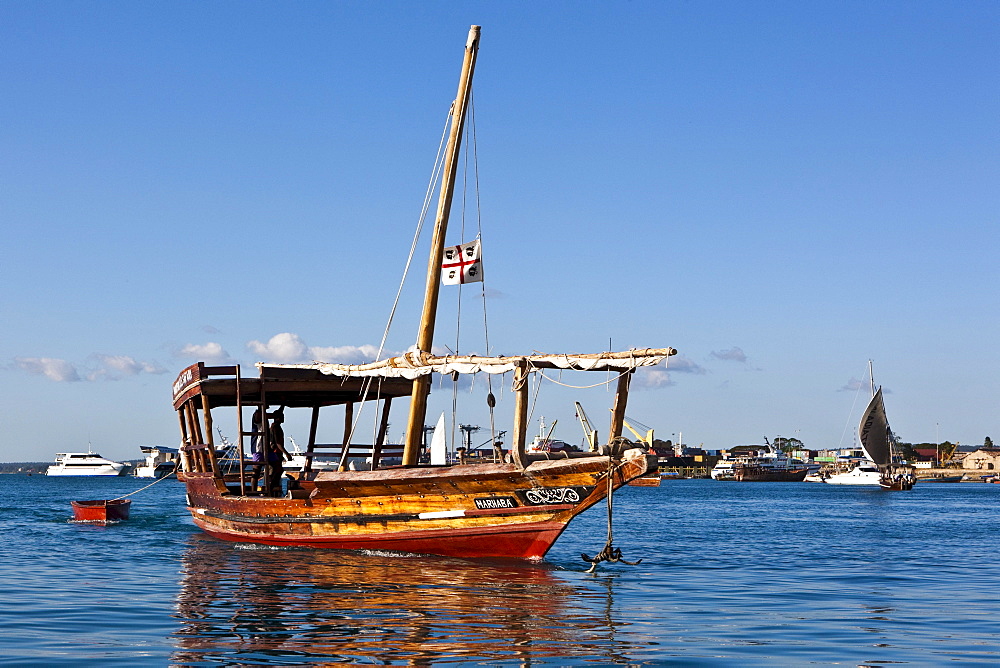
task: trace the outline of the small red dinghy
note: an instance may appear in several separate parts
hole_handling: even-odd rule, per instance
[[[117,500],[95,500],[71,501],[75,520],[95,522],[119,521],[128,520],[131,501],[126,499]]]

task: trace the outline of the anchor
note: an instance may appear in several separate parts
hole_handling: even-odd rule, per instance
[[[591,557],[585,553],[581,553],[581,559],[592,564],[586,572],[593,573],[600,562],[606,561],[614,563],[618,562],[628,565],[637,565],[643,562],[641,558],[633,562],[623,559],[621,549],[613,546],[613,523],[612,519],[613,503],[613,477],[615,469],[614,463],[615,455],[621,452],[624,439],[620,439],[612,445],[609,460],[609,466],[607,474],[608,486],[607,500],[608,522],[608,528],[607,541],[603,549],[595,556]]]

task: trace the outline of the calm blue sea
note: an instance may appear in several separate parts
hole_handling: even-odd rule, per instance
[[[615,539],[627,559],[643,559],[640,565],[603,564],[591,575],[578,554],[599,552],[607,535],[603,504],[578,519],[541,564],[484,563],[441,558],[266,548],[220,542],[202,535],[186,517],[183,485],[168,479],[134,496],[130,521],[107,527],[71,523],[71,499],[111,498],[140,488],[149,481],[2,475],[0,479],[0,658],[2,665],[196,666],[343,663],[373,664],[774,666],[779,665],[1000,665],[1000,484],[924,484],[900,493],[803,483],[739,483],[704,480],[669,481],[659,488],[625,488],[615,498]]]

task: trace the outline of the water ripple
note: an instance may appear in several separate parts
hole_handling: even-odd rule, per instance
[[[626,488],[616,504],[616,541],[628,559],[643,558],[639,566],[604,565],[589,575],[579,553],[596,553],[604,544],[606,518],[602,506],[583,514],[542,563],[480,562],[378,552],[355,553],[223,543],[198,533],[183,508],[183,487],[171,481],[135,497],[130,521],[107,527],[69,522],[69,498],[110,498],[140,487],[133,479],[79,480],[1,476],[0,481],[0,568],[5,606],[0,606],[0,663],[7,665],[174,665],[179,666],[360,664],[765,666],[769,665],[1000,665],[995,618],[1000,572],[990,567],[1000,535],[1000,485],[926,485],[904,494],[805,484],[749,484],[673,480],[659,488]]]

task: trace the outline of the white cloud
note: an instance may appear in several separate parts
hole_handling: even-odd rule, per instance
[[[671,379],[668,370],[660,366],[654,367],[641,367],[637,370],[633,380],[632,385],[641,389],[652,389],[676,385]]]
[[[359,346],[310,346],[297,334],[286,332],[275,335],[265,343],[255,340],[247,343],[247,347],[250,352],[269,362],[288,363],[318,361],[348,364],[356,364],[370,362],[376,358],[378,351],[376,346],[366,344]],[[382,358],[390,356],[395,353],[383,351]]]
[[[41,358],[18,357],[13,360],[17,367],[29,373],[37,375],[43,375],[56,382],[74,382],[82,380],[75,366],[66,360],[54,358]]]
[[[710,354],[713,358],[726,361],[734,361],[742,363],[746,363],[748,359],[744,352],[741,348],[735,346],[728,350],[712,351]]]
[[[842,387],[838,389],[838,391],[845,392],[856,392],[863,388],[864,389],[870,391],[871,383],[869,379],[860,380],[852,376],[850,380]],[[891,390],[884,387],[878,386],[883,392],[883,394],[892,394]]]
[[[96,367],[87,374],[87,379],[92,381],[100,379],[111,380],[118,380],[126,376],[134,376],[142,373],[155,374],[163,374],[167,370],[155,363],[139,361],[129,356],[99,354],[95,354],[91,356],[96,362]]]
[[[228,352],[219,343],[213,342],[208,342],[204,344],[188,344],[183,347],[175,354],[180,357],[189,358],[201,361],[216,362],[228,361],[232,359]]]
[[[247,349],[251,352],[269,362],[288,363],[311,361],[308,347],[302,339],[296,334],[287,332],[277,334],[265,343],[255,340],[247,342]]]
[[[842,387],[837,391],[848,391],[852,392],[856,391],[860,389],[862,385],[862,381],[854,377],[850,377],[852,378]]]
[[[676,385],[670,376],[671,372],[687,373],[700,375],[707,373],[705,369],[689,358],[677,355],[669,358],[665,362],[653,367],[639,367],[633,379],[633,385],[642,389],[652,389]]]
[[[312,347],[308,349],[313,359],[327,362],[345,364],[359,364],[374,361],[378,353],[378,347],[366,344],[361,346]],[[382,358],[392,356],[383,351]]]
[[[679,355],[668,358],[666,365],[669,370],[684,373],[689,373],[701,375],[706,373],[705,369],[689,358]]]
[[[154,374],[163,374],[167,370],[155,363],[139,361],[129,356],[117,355],[94,354],[90,358],[94,361],[83,373],[72,363],[62,359],[52,358],[39,358],[19,357],[14,360],[15,366],[31,374],[42,375],[56,382],[68,382],[106,380],[118,380],[124,377],[138,375],[143,373]]]

